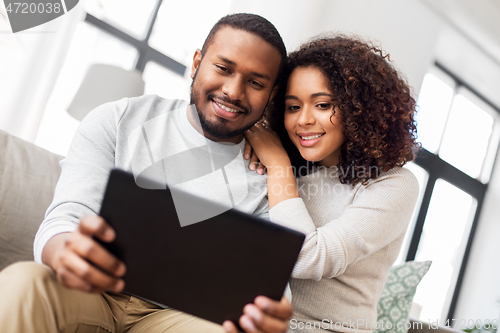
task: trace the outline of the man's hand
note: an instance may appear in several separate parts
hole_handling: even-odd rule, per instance
[[[43,251],[42,258],[43,262],[53,268],[59,281],[68,288],[98,293],[110,290],[120,292],[124,287],[124,282],[121,278],[125,273],[126,269],[124,263],[119,260],[105,249],[97,242],[92,238],[95,237],[105,242],[110,242],[114,240],[115,236],[114,230],[99,216],[88,216],[81,219],[78,229],[75,232],[59,234],[51,238],[47,243]]]
[[[289,325],[289,321],[293,313],[293,308],[286,298],[283,297],[280,302],[275,301],[263,296],[259,296],[255,299],[254,304],[248,304],[243,308],[244,314],[240,317],[239,324],[247,333],[285,333],[287,330]],[[227,333],[236,333],[238,332],[234,324],[230,321],[226,321],[222,324]]]

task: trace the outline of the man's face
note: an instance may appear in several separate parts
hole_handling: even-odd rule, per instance
[[[281,59],[280,52],[260,37],[242,30],[237,30],[230,27],[223,27],[214,36],[202,59],[201,51],[197,50],[194,56],[191,76],[193,79],[191,97],[191,104],[195,104],[203,132],[206,137],[215,141],[240,142],[243,137],[243,132],[260,119],[267,104],[276,91],[274,83],[278,73]],[[189,112],[189,119],[192,125],[200,131],[198,124]]]

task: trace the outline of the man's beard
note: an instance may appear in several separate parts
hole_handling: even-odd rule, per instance
[[[209,121],[200,110],[198,104],[200,97],[198,92],[194,89],[194,85],[196,80],[196,74],[195,72],[191,86],[190,102],[191,107],[191,112],[192,110],[194,116],[199,119],[199,122],[203,132],[207,134],[212,137],[220,139],[229,139],[235,137],[240,134],[251,128],[255,124],[250,124],[242,128],[231,130],[226,127],[229,121],[223,118],[219,118],[215,121]],[[216,96],[211,94],[207,96],[207,100],[211,100]],[[233,103],[231,103],[239,107],[238,103]],[[223,100],[227,99],[221,98]]]

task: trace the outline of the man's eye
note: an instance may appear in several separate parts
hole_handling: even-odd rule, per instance
[[[216,68],[220,71],[226,73],[230,71],[226,68],[226,67],[218,65],[216,65]]]
[[[264,86],[264,85],[257,81],[252,80],[251,83],[253,85],[259,88],[263,88]]]

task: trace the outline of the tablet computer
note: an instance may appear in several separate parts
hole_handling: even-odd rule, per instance
[[[124,292],[155,303],[163,305],[221,324],[227,319],[237,323],[245,305],[252,302],[260,294],[276,300],[281,299],[304,240],[303,234],[231,208],[221,214],[201,222],[182,227],[179,222],[171,192],[168,188],[158,190],[144,189],[137,185],[132,174],[115,168],[110,175],[101,208],[100,215],[116,230],[116,240],[111,243],[102,243],[107,249],[123,261],[127,267]],[[191,196],[186,193],[184,199],[196,209],[212,203],[202,198]]]

